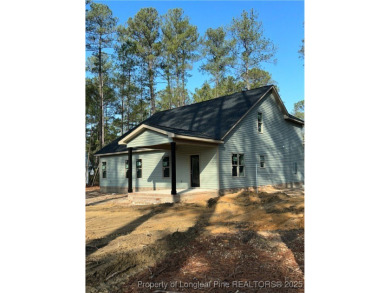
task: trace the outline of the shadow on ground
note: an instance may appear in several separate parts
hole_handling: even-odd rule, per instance
[[[167,204],[163,204],[156,206],[152,207],[150,211],[146,214],[126,224],[120,228],[111,233],[105,237],[100,239],[96,239],[87,243],[86,244],[86,255],[88,256],[97,250],[106,246],[112,241],[118,237],[124,235],[129,234],[134,231],[137,227],[141,225],[155,215],[163,212],[174,204],[169,203],[165,203]]]
[[[87,262],[87,292],[99,292],[106,289],[110,292],[151,292],[150,288],[139,286],[139,282],[181,281],[188,284],[196,282],[226,282],[232,285],[233,281],[252,281],[256,280],[281,281],[289,280],[298,282],[302,285],[295,288],[288,287],[276,288],[245,288],[242,292],[303,292],[304,252],[304,229],[276,230],[259,234],[251,223],[228,221],[215,222],[212,219],[221,198],[209,199],[208,206],[204,208],[197,218],[194,225],[182,232],[177,231],[162,238],[140,250],[121,253],[113,253],[107,254],[96,262]],[[291,205],[286,198],[276,194],[271,195],[267,194],[259,195],[249,194],[260,199],[263,212],[270,215],[271,221],[287,214],[298,214],[303,213],[303,209],[295,202]],[[121,235],[132,233],[137,227],[146,222],[155,215],[167,210],[171,205],[166,205],[151,210],[146,214],[128,223],[104,238],[95,240],[87,244],[87,256],[106,245]],[[240,205],[243,215],[248,207],[254,207],[260,203],[249,200],[248,193],[242,193],[233,200],[232,204]],[[206,231],[215,224],[235,229],[235,233],[227,233],[211,234]],[[236,292],[239,288],[228,288],[219,286],[200,291],[225,292]],[[167,288],[172,291],[201,292],[193,288],[189,288],[176,286]]]

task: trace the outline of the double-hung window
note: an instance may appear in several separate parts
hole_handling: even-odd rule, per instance
[[[260,155],[260,168],[265,168],[265,156],[264,155]]]
[[[170,177],[170,171],[169,156],[164,156],[162,161],[163,171],[163,177],[166,178]]]
[[[137,159],[136,162],[136,172],[137,178],[142,178],[142,159]]]
[[[102,178],[106,178],[106,162],[102,162]]]
[[[263,133],[263,116],[261,112],[258,112],[257,115],[257,125],[258,133]]]
[[[244,154],[232,154],[232,176],[235,177],[241,177],[245,176],[245,167],[244,158]]]
[[[126,178],[129,178],[129,167],[128,160],[125,160],[125,170]]]

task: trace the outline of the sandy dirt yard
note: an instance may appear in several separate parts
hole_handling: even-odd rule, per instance
[[[302,189],[281,189],[267,188],[257,194],[253,192],[240,192],[212,199],[186,203],[136,206],[130,205],[125,194],[102,194],[97,187],[86,189],[86,292],[255,292],[304,292],[304,193]]]

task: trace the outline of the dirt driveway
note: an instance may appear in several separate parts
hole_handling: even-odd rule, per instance
[[[86,191],[86,276],[87,292],[206,292],[303,292],[304,268],[304,192],[300,189],[289,189],[279,190],[270,188],[258,194],[247,192],[235,193],[207,201],[200,201],[196,203],[187,203],[139,206],[131,206],[127,200],[127,195],[113,194],[101,194],[98,189],[91,189]],[[169,283],[166,288],[157,286],[164,286]]]

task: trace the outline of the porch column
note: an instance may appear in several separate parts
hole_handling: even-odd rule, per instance
[[[171,142],[171,170],[171,195],[175,195],[177,194],[176,187],[176,142]]]
[[[133,192],[132,183],[132,152],[133,148],[129,147],[131,148],[128,148],[128,193],[132,193]]]

